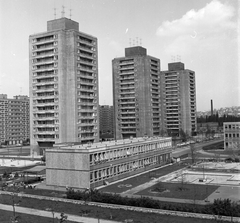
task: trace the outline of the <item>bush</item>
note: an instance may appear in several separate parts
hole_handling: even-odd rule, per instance
[[[187,212],[220,215],[240,217],[240,204],[235,203],[228,199],[221,200],[221,199],[214,200],[214,203],[203,206],[189,204],[169,203],[156,200],[147,197],[135,198],[123,197],[118,194],[113,194],[103,193],[96,190],[91,189],[88,191],[79,191],[81,190],[75,191],[71,188],[66,191],[67,199],[83,200],[87,200],[95,202],[131,206],[148,208],[169,210]]]

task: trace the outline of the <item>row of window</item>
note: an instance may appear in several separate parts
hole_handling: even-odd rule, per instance
[[[225,129],[240,129],[240,124],[228,124],[230,125],[226,124],[225,125]]]
[[[165,149],[171,147],[171,141],[161,141],[163,142],[151,143],[150,143],[142,145],[127,147],[120,149],[109,150],[96,153],[92,154],[90,154],[90,165],[92,165],[96,163],[109,161],[119,159],[125,158],[132,155],[136,155],[150,152],[154,150],[158,150]]]
[[[228,133],[230,134],[225,134],[225,137],[228,138],[235,138],[235,137],[239,138],[239,133]]]
[[[154,156],[141,159],[138,160],[125,163],[116,165],[111,165],[107,168],[100,169],[93,171],[90,172],[90,183],[96,182],[99,181],[106,179],[129,172],[144,168],[147,166],[154,165],[158,163],[166,162],[169,158],[170,160],[170,154],[165,154],[160,156],[159,157],[159,161],[157,156]]]

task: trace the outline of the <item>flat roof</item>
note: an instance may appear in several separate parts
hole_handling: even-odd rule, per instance
[[[49,150],[60,150],[58,149],[67,150],[75,150],[76,152],[80,150],[84,150],[87,152],[92,151],[96,151],[104,149],[111,149],[119,147],[123,145],[127,146],[136,145],[140,143],[146,143],[156,141],[161,141],[170,140],[173,138],[169,137],[138,137],[138,138],[114,140],[110,141],[106,141],[88,144],[82,144],[78,145],[73,143],[68,143],[56,145],[52,148],[49,148]]]

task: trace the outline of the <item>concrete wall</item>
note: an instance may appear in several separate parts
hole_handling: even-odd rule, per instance
[[[75,150],[68,151],[66,150],[60,150],[50,149],[46,151],[46,184],[50,186],[65,186],[77,188],[89,188],[89,180],[90,182],[89,175],[89,155]]]

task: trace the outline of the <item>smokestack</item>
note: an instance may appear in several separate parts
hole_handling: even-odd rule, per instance
[[[211,100],[211,116],[213,116],[213,100]]]

